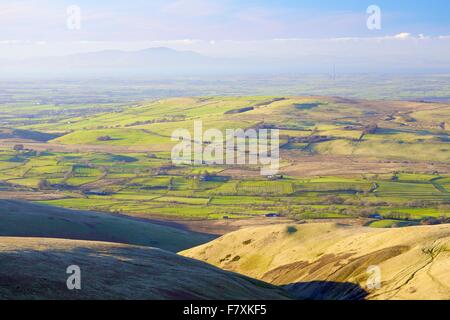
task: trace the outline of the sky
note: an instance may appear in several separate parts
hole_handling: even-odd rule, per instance
[[[214,57],[229,58],[254,57],[280,59],[300,59],[305,56],[322,56],[331,57],[328,61],[354,57],[356,63],[398,63],[450,67],[450,2],[443,0],[368,0],[320,0],[281,0],[275,1],[261,0],[105,0],[0,0],[0,59],[21,59],[40,56],[54,56],[110,49],[133,50],[162,46],[180,50],[190,50]],[[366,9],[374,5],[380,9],[380,28],[368,29],[367,22],[371,15]],[[78,8],[80,20],[76,19]]]

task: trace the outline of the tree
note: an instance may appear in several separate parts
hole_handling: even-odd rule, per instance
[[[342,204],[344,203],[344,199],[340,197],[334,195],[330,195],[325,198],[325,202],[328,204],[338,204],[336,205]]]
[[[365,135],[372,134],[376,134],[376,133],[378,129],[378,125],[376,124],[370,124],[365,126],[364,126],[363,130],[360,137],[359,136],[359,141],[362,141],[365,136]]]
[[[41,190],[45,190],[50,188],[50,185],[46,179],[41,179],[38,184],[38,189]]]
[[[113,139],[109,136],[101,136],[97,138],[97,141],[110,141]]]

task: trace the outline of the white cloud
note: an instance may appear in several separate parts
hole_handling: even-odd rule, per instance
[[[411,38],[411,34],[406,32],[402,32],[394,36],[395,39],[409,39]]]
[[[23,40],[0,40],[0,44],[5,45],[44,45],[48,43],[45,41],[41,41]]]
[[[285,38],[273,39],[273,41],[287,42],[304,41],[317,41],[340,42],[355,42],[364,41],[369,42],[373,41],[378,42],[385,40],[412,40],[441,39],[445,39],[450,36],[442,36],[434,37],[426,36],[422,34],[415,36],[410,33],[404,32],[394,35],[388,35],[380,37],[346,37],[324,38]]]

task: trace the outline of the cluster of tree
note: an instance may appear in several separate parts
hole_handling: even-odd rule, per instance
[[[186,119],[186,116],[182,115],[176,115],[172,117],[167,117],[159,119],[154,119],[142,121],[136,121],[132,123],[126,124],[125,123],[124,127],[130,127],[144,125],[149,124],[160,123],[175,122],[182,121]]]
[[[227,114],[236,114],[243,113],[245,112],[254,110],[254,107],[245,107],[243,108],[230,110],[224,113]]]
[[[47,181],[49,180],[44,179],[40,179],[38,183],[38,189],[41,190],[46,190],[51,189],[51,186],[49,182]]]
[[[302,137],[290,137],[288,142],[291,143],[317,143],[329,141],[336,139],[336,138],[331,136],[317,135],[310,135],[312,136]]]
[[[346,199],[336,195],[329,195],[316,202],[313,204],[332,205],[343,205],[361,207],[378,207],[387,206],[391,205],[388,202],[380,200],[376,201],[372,200],[364,200],[354,199],[350,198]]]
[[[417,120],[410,115],[408,114],[402,114],[402,118],[403,118],[405,122],[416,122]]]
[[[412,220],[411,215],[411,214],[403,212],[390,211],[383,213],[383,217],[386,219],[399,220],[405,220],[407,221]]]
[[[210,171],[204,170],[203,172],[199,172],[199,173],[188,176],[188,178],[190,178],[199,181],[207,181],[217,176],[217,174],[213,172],[213,173],[208,172]]]
[[[13,146],[13,150],[18,154],[20,154],[24,156],[31,156],[29,157],[36,156],[40,156],[45,152],[41,151],[38,151],[26,148],[25,147],[23,144],[17,144]]]
[[[433,225],[446,224],[450,224],[450,218],[448,217],[441,217],[437,218],[431,217],[427,217],[421,220],[421,222],[422,225]]]
[[[345,215],[351,217],[368,217],[375,214],[379,212],[379,208],[356,207],[352,207],[340,208],[333,206],[328,207],[324,208],[319,208],[306,205],[307,206],[296,207],[294,208],[290,206],[284,208],[279,212],[283,215],[295,219],[301,219],[324,218],[328,214],[332,213]]]
[[[108,129],[119,128],[122,126],[119,124],[112,126],[97,126],[92,128],[90,127],[83,127],[83,130],[95,129],[97,130]]]
[[[15,146],[14,144],[13,150],[17,152],[21,152],[21,151],[25,150],[25,148],[23,144],[16,144]]]
[[[370,134],[376,134],[376,133],[378,129],[379,128],[377,124],[371,124],[364,126],[361,135],[358,140],[361,141],[362,141],[365,136],[365,135]]]
[[[426,208],[437,204],[431,201],[423,200],[412,200],[414,201],[410,201],[404,205],[410,208]]]
[[[103,136],[97,137],[97,141],[109,141],[113,140],[110,136],[107,135]]]

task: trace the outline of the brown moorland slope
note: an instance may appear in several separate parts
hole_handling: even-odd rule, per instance
[[[150,299],[154,300],[173,299],[287,299],[288,295],[284,290],[263,282],[216,268],[205,263],[187,258],[159,249],[108,243],[57,239],[0,237],[0,299]],[[81,269],[81,290],[67,290],[66,282],[70,274],[65,274],[69,265],[78,265]]]
[[[218,267],[260,279],[276,285],[283,285],[299,298],[320,299],[450,299],[450,225],[426,226],[391,229],[378,229],[350,226],[332,223],[325,224],[279,225],[249,228],[236,231],[204,245],[184,251],[182,255],[202,260]],[[368,272],[371,266],[378,266],[381,273],[381,288],[369,290],[366,282],[374,273]]]

